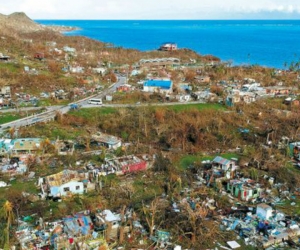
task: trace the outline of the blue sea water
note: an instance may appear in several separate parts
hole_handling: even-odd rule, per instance
[[[75,26],[81,29],[66,33],[67,36],[78,35],[82,35],[87,37],[105,42],[112,43],[116,46],[137,49],[144,51],[157,49],[163,42],[176,42],[179,48],[189,48],[197,52],[202,55],[212,54],[218,57],[225,61],[231,60],[235,65],[248,64],[257,64],[268,67],[283,68],[293,62],[300,60],[300,20],[224,20],[220,21],[206,20],[174,20],[170,21],[152,20],[66,20],[35,20],[43,25],[56,25]]]

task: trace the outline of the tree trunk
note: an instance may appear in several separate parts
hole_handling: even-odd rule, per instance
[[[106,241],[109,242],[110,240],[110,236],[112,229],[112,224],[111,223],[107,223],[106,236]]]
[[[119,243],[122,244],[124,240],[124,226],[120,226],[119,237]]]
[[[124,205],[121,211],[121,224],[119,234],[119,240],[120,244],[122,244],[124,240],[124,232],[125,218],[125,214],[126,206]]]
[[[196,237],[195,233],[192,233],[192,236],[191,241],[193,245],[196,241]]]

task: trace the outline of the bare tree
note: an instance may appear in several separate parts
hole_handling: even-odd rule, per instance
[[[142,206],[144,216],[145,216],[146,221],[149,228],[150,236],[154,235],[153,234],[156,221],[157,214],[158,214],[160,210],[159,209],[159,198],[157,197],[149,204],[151,205],[147,206],[143,203],[143,208]]]

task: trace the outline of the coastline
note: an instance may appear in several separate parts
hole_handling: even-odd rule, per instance
[[[42,26],[46,27],[56,32],[60,32],[61,33],[74,31],[81,30],[81,28],[73,26],[56,25],[46,25],[42,24]]]
[[[78,35],[83,36],[103,42],[108,42],[124,48],[135,49],[142,51],[147,51],[155,49],[160,44],[167,41],[172,41],[177,43],[180,48],[188,48],[202,55],[215,55],[223,61],[231,61],[233,65],[259,65],[266,67],[280,69],[286,69],[286,64],[296,60],[295,55],[300,54],[298,45],[300,41],[300,37],[296,35],[300,30],[300,26],[294,25],[294,21],[281,23],[281,21],[249,21],[245,20],[233,21],[151,21],[137,20],[138,21],[101,20],[37,20],[37,22],[48,27],[55,26],[54,28],[60,32],[65,32],[66,36],[73,35]],[[132,32],[131,39],[128,39],[128,35]],[[272,46],[275,42],[276,46]]]

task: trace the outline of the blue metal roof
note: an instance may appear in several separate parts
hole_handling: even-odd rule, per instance
[[[153,79],[155,80],[149,80],[144,83],[144,86],[149,87],[155,87],[163,89],[170,89],[172,86],[172,81],[170,80],[157,80]]]
[[[228,165],[226,164],[230,163],[230,160],[224,158],[219,156],[218,156],[214,158],[213,162],[216,163],[223,165]]]

